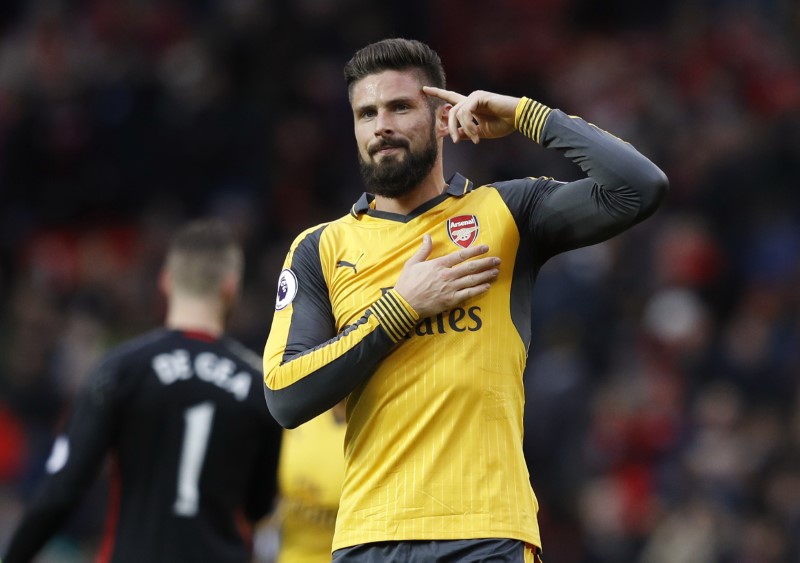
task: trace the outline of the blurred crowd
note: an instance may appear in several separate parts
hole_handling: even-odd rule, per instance
[[[209,214],[230,220],[247,249],[247,272],[242,305],[232,320],[231,332],[258,352],[263,348],[272,314],[278,272],[291,239],[307,226],[344,215],[362,191],[341,68],[356,48],[389,35],[424,39],[442,55],[450,88],[466,93],[477,88],[530,97],[584,118],[634,144],[668,174],[672,192],[654,217],[612,241],[556,257],[541,272],[534,296],[534,335],[529,352],[525,448],[540,504],[545,560],[557,563],[779,563],[800,561],[800,200],[796,169],[800,161],[800,3],[793,0],[671,0],[653,4],[622,0],[444,0],[385,2],[354,0],[85,0],[73,2],[5,0],[0,12],[0,548],[36,483],[63,415],[87,372],[107,348],[162,321],[163,305],[155,284],[169,235],[187,219]],[[534,175],[573,180],[581,171],[561,156],[534,146],[521,135],[474,145],[445,143],[447,174],[458,171],[478,183]],[[55,561],[87,561],[102,532],[105,492],[100,484],[49,552]]]

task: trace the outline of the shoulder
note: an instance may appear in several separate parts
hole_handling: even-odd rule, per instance
[[[305,230],[295,238],[288,255],[288,263],[292,269],[299,268],[303,264],[318,268],[321,255],[329,252],[332,246],[345,239],[356,229],[360,227],[359,219],[350,215],[346,215],[330,222],[322,223]]]
[[[224,337],[221,341],[221,343],[232,357],[252,370],[260,374],[262,371],[262,358],[255,352],[237,340],[230,337]]]
[[[84,387],[84,391],[95,404],[110,404],[109,401],[118,399],[134,386],[137,381],[141,380],[141,376],[135,374],[147,374],[149,364],[155,351],[163,347],[162,343],[169,339],[169,331],[159,328],[124,342],[110,349],[100,360],[88,378]]]
[[[291,250],[295,250],[299,245],[308,240],[315,237],[318,237],[321,232],[324,231],[327,226],[331,224],[330,222],[325,222],[306,229],[296,236],[291,246]]]
[[[563,182],[559,182],[550,177],[526,177],[522,178],[493,182],[482,187],[492,188],[504,193],[517,190],[536,189],[553,184],[563,184]]]
[[[317,245],[323,234],[329,231],[352,226],[358,222],[353,215],[349,214],[334,220],[318,224],[312,227],[306,229],[296,236],[291,246],[291,251],[295,251],[299,246]]]
[[[546,207],[548,199],[564,182],[557,181],[550,177],[525,177],[489,183],[474,191],[476,193],[481,192],[490,193],[495,195],[494,203],[507,209],[511,214],[519,227],[530,225],[533,217]]]
[[[486,187],[496,190],[505,202],[512,206],[524,205],[534,203],[564,184],[565,182],[558,181],[551,177],[527,177],[523,178],[495,182],[484,187]]]
[[[138,358],[148,356],[152,352],[163,346],[170,338],[170,332],[163,328],[158,328],[128,340],[113,347],[102,357],[101,364],[111,364],[118,365],[134,361]]]

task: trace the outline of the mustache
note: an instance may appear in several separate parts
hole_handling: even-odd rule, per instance
[[[377,152],[386,148],[402,148],[409,149],[409,144],[407,140],[401,139],[381,139],[368,149],[368,153],[372,156]]]

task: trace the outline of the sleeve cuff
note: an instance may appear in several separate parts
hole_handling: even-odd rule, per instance
[[[405,337],[414,327],[419,319],[418,315],[410,305],[392,288],[370,307],[370,311],[375,315],[392,340],[396,343]]]
[[[552,109],[527,97],[523,97],[518,104],[515,113],[515,126],[517,130],[539,144],[543,127]]]

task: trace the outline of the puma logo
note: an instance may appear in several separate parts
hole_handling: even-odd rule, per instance
[[[362,253],[357,260],[353,263],[344,260],[340,260],[336,262],[336,267],[347,267],[353,269],[354,274],[357,274],[357,265],[361,258],[363,257],[364,253]]]

